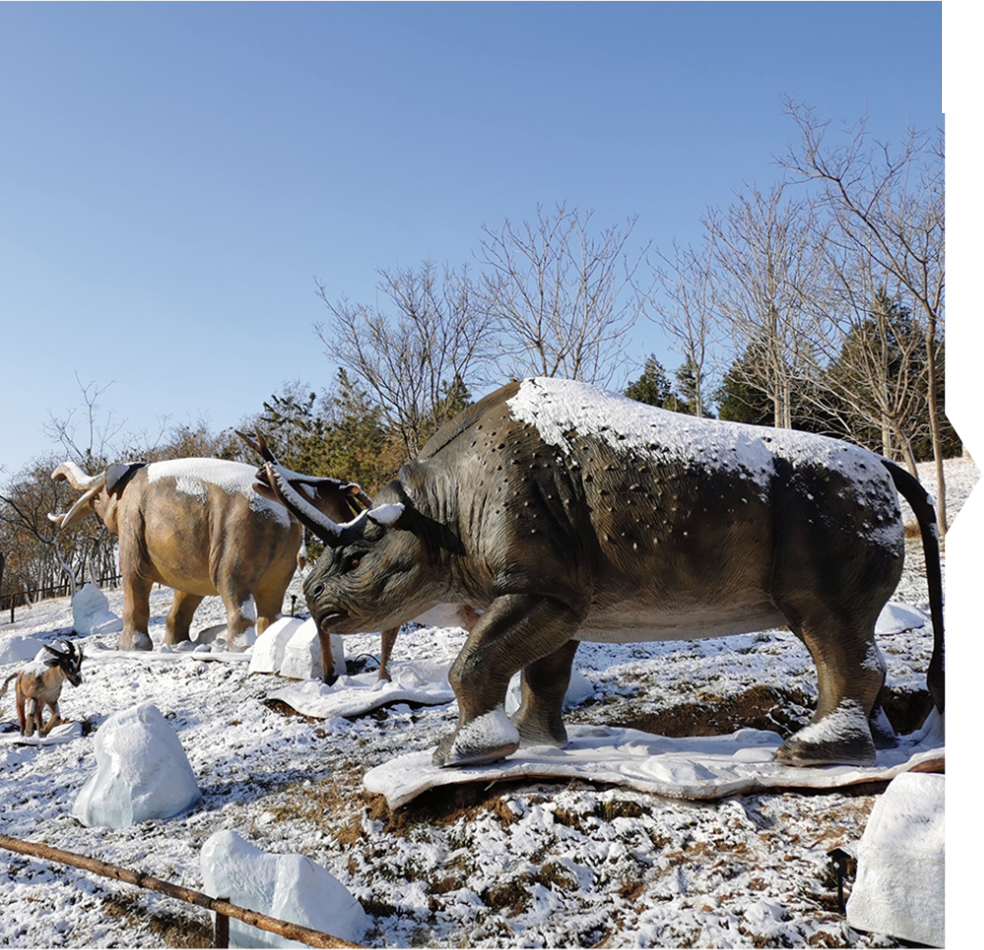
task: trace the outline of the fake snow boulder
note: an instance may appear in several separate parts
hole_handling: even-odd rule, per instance
[[[287,644],[303,623],[300,619],[292,617],[281,617],[269,626],[257,639],[253,647],[249,667],[249,673],[279,673],[282,666]]]
[[[368,929],[369,919],[361,905],[349,891],[323,867],[299,854],[267,854],[245,841],[233,831],[225,830],[212,835],[203,845],[200,858],[205,892],[212,897],[226,897],[232,903],[250,910],[326,933],[348,942],[358,943]],[[235,947],[302,947],[306,946],[230,918],[229,945]]]
[[[852,928],[936,947],[945,946],[944,892],[945,870],[944,815],[945,775],[907,772],[895,777],[875,804],[857,849],[857,875],[846,909],[847,922]]]
[[[299,680],[322,679],[321,647],[316,624],[313,619],[301,621],[296,618],[281,618],[269,627],[254,643],[250,672],[273,672],[285,677]],[[346,675],[347,669],[342,638],[334,634],[331,638],[335,675]]]
[[[40,654],[43,658],[44,654],[42,641],[32,637],[12,637],[0,640],[0,665],[19,663],[32,660]]]
[[[94,585],[88,582],[72,597],[73,625],[79,636],[117,633],[123,630],[123,620],[108,609],[108,598]]]
[[[177,736],[158,709],[149,703],[112,714],[99,729],[95,739],[96,771],[83,786],[72,809],[72,815],[87,826],[124,827],[150,819],[168,818],[180,814],[198,802],[201,796],[196,779]]]

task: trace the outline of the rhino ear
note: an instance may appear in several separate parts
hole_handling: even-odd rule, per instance
[[[109,494],[121,494],[129,481],[138,470],[147,464],[143,462],[136,463],[114,463],[106,467],[106,489]]]
[[[410,509],[403,503],[381,505],[370,509],[366,513],[366,517],[378,525],[385,527],[392,527],[401,528],[405,527],[410,517]]]

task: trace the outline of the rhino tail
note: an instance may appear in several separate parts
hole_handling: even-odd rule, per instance
[[[940,558],[940,547],[935,508],[925,489],[919,481],[907,471],[889,460],[882,459],[897,489],[913,510],[919,524],[925,558],[934,644],[932,657],[927,674],[927,686],[933,702],[940,714],[944,713],[945,697],[945,660],[942,576]]]

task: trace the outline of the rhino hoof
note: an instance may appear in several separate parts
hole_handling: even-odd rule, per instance
[[[777,751],[775,758],[778,763],[800,767],[815,767],[829,765],[847,765],[867,767],[875,765],[876,755],[875,748],[870,736],[854,736],[839,740],[833,738],[821,741],[810,741],[799,738],[801,733],[788,738]]]
[[[517,750],[520,744],[520,734],[500,706],[462,726],[452,735],[441,741],[433,754],[432,763],[439,767],[451,767],[488,764],[504,758]]]

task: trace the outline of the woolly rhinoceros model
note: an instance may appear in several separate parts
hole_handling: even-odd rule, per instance
[[[221,595],[227,612],[227,642],[231,647],[236,637],[255,625],[258,634],[277,618],[294,569],[302,538],[302,528],[283,506],[259,495],[253,488],[255,467],[229,461],[193,458],[153,463],[118,463],[91,477],[69,461],[51,472],[56,481],[67,480],[72,487],[84,493],[67,513],[48,517],[63,529],[95,513],[109,530],[119,535],[119,557],[124,590],[124,628],[117,645],[121,649],[152,649],[148,631],[150,590],[156,581],[174,589],[173,603],[166,621],[165,644],[187,641],[193,614],[206,595]],[[355,500],[360,488],[329,479],[312,479],[302,486],[309,504],[336,517],[349,517],[362,507]]]
[[[833,439],[792,431],[700,420],[657,409],[578,383],[539,377],[509,384],[468,409],[440,430],[376,497],[375,508],[340,526],[322,517],[288,486],[274,465],[257,475],[327,546],[304,585],[308,605],[324,636],[397,625],[442,600],[483,609],[449,674],[459,705],[458,729],[439,744],[433,760],[443,766],[485,763],[512,753],[520,744],[567,743],[561,709],[578,640],[630,641],[722,636],[788,625],[806,645],[819,671],[819,705],[812,722],[784,742],[776,757],[801,767],[829,763],[872,764],[875,754],[871,725],[886,672],[872,633],[876,619],[900,579],[904,551],[903,528],[894,484],[918,513],[927,556],[935,645],[929,680],[935,704],[943,708],[943,642],[939,554],[930,502],[915,478],[875,454]],[[522,705],[510,721],[503,706],[510,677],[522,669]]]

